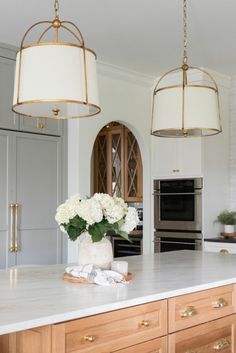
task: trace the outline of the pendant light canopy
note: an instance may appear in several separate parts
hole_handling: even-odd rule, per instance
[[[184,44],[183,65],[164,74],[158,81],[153,91],[152,114],[152,134],[161,137],[198,137],[214,135],[222,132],[220,120],[218,87],[212,76],[204,70],[194,67],[188,65],[187,44],[187,5],[186,0],[183,0],[184,39]],[[201,82],[198,81],[201,76]]]
[[[61,21],[59,18],[59,5],[58,0],[55,0],[55,17],[53,21],[42,21],[35,24],[30,27],[23,37],[20,49],[17,55],[16,64],[14,93],[13,104],[13,111],[18,114],[34,117],[61,119],[87,117],[95,115],[101,111],[98,100],[96,68],[96,55],[92,50],[85,47],[84,40],[79,28],[73,23],[69,21]],[[32,44],[26,44],[26,39],[33,30],[37,30],[39,27],[41,31],[36,41]],[[61,41],[61,33],[64,32],[71,37],[68,41]],[[51,34],[52,31],[53,39],[48,41],[43,41],[45,37]]]

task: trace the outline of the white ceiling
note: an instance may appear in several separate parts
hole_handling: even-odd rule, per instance
[[[158,75],[168,69],[180,65],[182,58],[182,0],[60,0],[60,9],[61,19],[73,20],[80,28],[84,36],[86,45],[96,52],[99,60],[140,72],[151,75]],[[209,68],[227,74],[236,74],[236,0],[188,0],[189,28],[190,36],[189,55],[192,64]],[[0,41],[18,46],[23,34],[28,27],[35,22],[44,19],[51,19],[53,15],[53,0],[0,0]]]

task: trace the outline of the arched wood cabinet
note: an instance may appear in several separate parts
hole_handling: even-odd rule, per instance
[[[107,193],[113,196],[122,197],[128,202],[138,202],[142,201],[142,177],[143,173],[141,155],[137,140],[131,131],[126,127],[117,123],[110,123],[101,130],[97,136],[94,146],[94,192]]]

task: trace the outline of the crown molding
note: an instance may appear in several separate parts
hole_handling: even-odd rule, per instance
[[[98,61],[97,64],[97,68],[98,74],[109,77],[117,79],[124,81],[130,82],[134,84],[140,85],[151,88],[155,79],[155,77],[144,74],[134,71],[128,69],[123,67],[118,66],[108,63],[100,61]]]

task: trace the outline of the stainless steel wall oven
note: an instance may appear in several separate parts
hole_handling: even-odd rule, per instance
[[[186,179],[164,180],[154,180],[154,216],[155,228],[159,230],[178,230],[201,231],[202,227],[202,178],[197,178],[193,179]]]
[[[192,178],[190,179],[179,179],[157,180],[154,181],[154,224],[155,232],[154,236],[155,252],[178,250],[185,249],[200,250],[202,241],[202,189],[203,185],[202,178]]]

